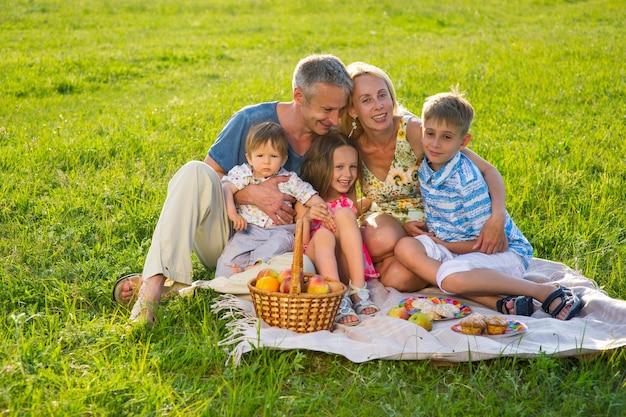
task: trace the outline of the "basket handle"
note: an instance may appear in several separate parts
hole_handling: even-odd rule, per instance
[[[300,218],[296,223],[295,240],[294,245],[292,267],[292,273],[290,293],[292,295],[300,295],[302,282],[301,282],[303,267],[303,222]]]

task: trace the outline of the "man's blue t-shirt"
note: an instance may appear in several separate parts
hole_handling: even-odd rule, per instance
[[[215,161],[227,172],[235,166],[240,165],[247,162],[245,155],[245,143],[247,135],[251,127],[262,122],[272,122],[279,123],[277,112],[276,110],[278,102],[268,102],[244,107],[232,116],[218,136],[215,142],[209,149],[208,154]],[[303,157],[296,153],[290,145],[288,148],[288,158],[284,168],[289,171],[292,171],[299,175]]]

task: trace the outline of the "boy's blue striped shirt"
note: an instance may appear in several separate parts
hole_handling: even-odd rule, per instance
[[[475,164],[459,151],[447,164],[437,171],[432,170],[425,159],[420,166],[418,173],[426,220],[429,230],[434,232],[436,237],[447,242],[453,242],[473,240],[477,239],[483,226],[491,214],[491,200],[487,184]],[[507,212],[505,223],[505,232],[508,238],[509,249],[521,255],[527,268],[533,253],[533,248],[514,223]]]

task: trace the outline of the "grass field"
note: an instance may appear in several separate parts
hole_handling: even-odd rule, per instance
[[[623,2],[604,0],[434,1],[409,2],[268,0],[106,0],[5,0],[0,8],[0,238],[0,303],[6,319],[0,321],[0,416],[62,415],[353,416],[523,415],[618,416],[626,408],[626,355],[623,349],[602,354],[593,361],[540,357],[530,360],[505,359],[438,367],[430,363],[375,361],[356,365],[340,357],[306,351],[256,351],[245,355],[241,367],[226,366],[227,354],[215,345],[226,335],[225,323],[211,312],[212,292],[168,302],[157,329],[127,329],[128,312],[109,300],[113,281],[123,274],[141,270],[170,176],[187,160],[202,159],[228,117],[244,105],[271,100],[290,100],[292,70],[299,59],[313,52],[334,53],[347,63],[360,60],[385,68],[393,79],[401,103],[418,113],[424,97],[459,84],[477,111],[471,147],[501,170],[507,187],[507,209],[534,246],[536,256],[566,263],[601,284],[611,296],[626,299],[626,143],[625,9]],[[195,278],[208,280],[213,275],[196,263]]]

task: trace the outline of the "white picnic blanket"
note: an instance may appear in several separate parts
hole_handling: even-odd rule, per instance
[[[535,258],[524,277],[537,282],[555,282],[569,287],[580,295],[585,304],[580,316],[567,321],[553,319],[539,308],[531,317],[509,316],[510,320],[523,322],[528,328],[525,332],[511,336],[470,336],[455,332],[450,328],[461,320],[436,321],[431,333],[408,321],[386,316],[387,311],[408,297],[419,295],[431,295],[453,298],[469,305],[472,311],[490,315],[496,312],[456,296],[443,295],[437,288],[428,288],[417,293],[403,293],[383,287],[377,280],[370,281],[369,286],[374,300],[381,309],[379,314],[370,318],[364,318],[360,325],[353,327],[335,325],[334,330],[302,334],[287,330],[271,327],[256,318],[252,303],[244,297],[225,293],[213,306],[214,311],[219,312],[224,320],[228,320],[229,336],[218,344],[229,350],[229,359],[238,364],[242,355],[256,348],[282,349],[303,349],[341,355],[356,363],[378,359],[397,360],[431,360],[447,362],[477,361],[507,356],[532,357],[543,353],[556,356],[576,356],[614,349],[626,345],[626,301],[611,298],[591,280],[563,264]],[[238,287],[250,277],[234,277]]]

